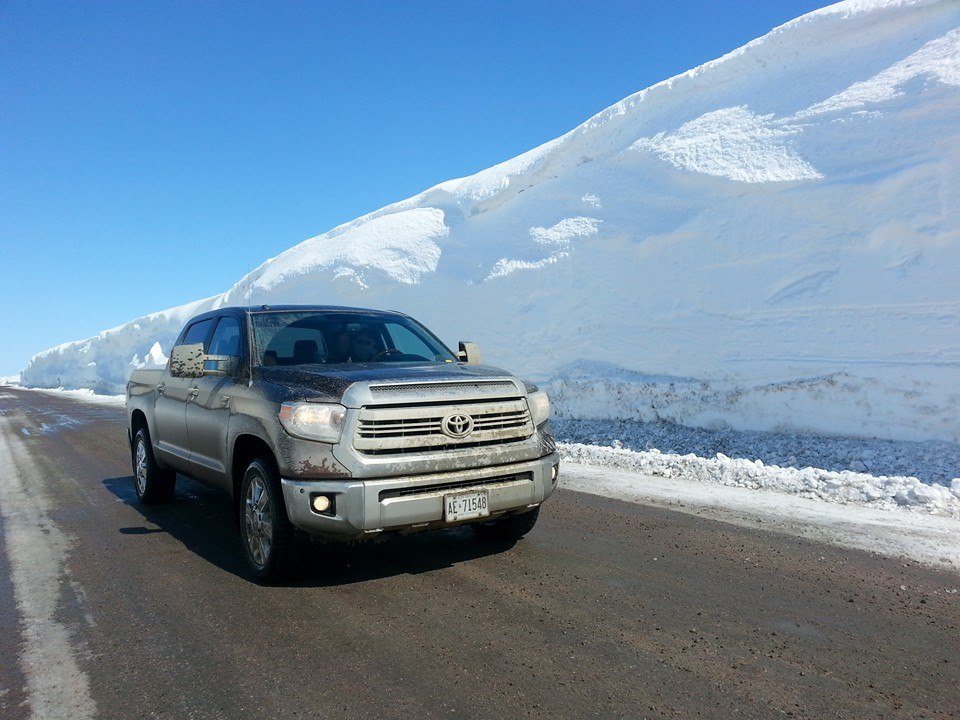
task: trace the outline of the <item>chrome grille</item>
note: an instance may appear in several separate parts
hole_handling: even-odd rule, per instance
[[[371,454],[401,453],[508,443],[531,437],[534,429],[525,400],[518,398],[507,401],[419,406],[365,407],[360,412],[353,446],[362,453]],[[452,415],[469,416],[473,422],[473,430],[464,437],[452,437],[444,432],[444,419]]]

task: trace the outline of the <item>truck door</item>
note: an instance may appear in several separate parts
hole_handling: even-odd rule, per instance
[[[244,355],[240,320],[233,316],[225,316],[220,318],[209,345],[208,354],[214,357],[229,358],[233,360],[207,360],[204,377],[192,379],[191,390],[192,398],[188,398],[186,409],[186,424],[189,438],[191,473],[200,479],[221,483],[227,475],[227,440],[233,399],[237,393],[246,389],[239,376]]]
[[[183,472],[190,473],[189,462],[190,452],[186,421],[186,407],[190,397],[194,378],[172,376],[169,363],[168,368],[163,374],[156,391],[157,395],[154,412],[157,437],[153,439],[158,451],[165,463]],[[210,318],[192,324],[181,337],[178,345],[198,343],[205,343],[213,327],[214,319]]]

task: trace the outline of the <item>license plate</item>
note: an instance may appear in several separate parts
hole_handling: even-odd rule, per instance
[[[489,516],[488,495],[488,490],[481,490],[448,495],[444,496],[444,521],[449,522]]]

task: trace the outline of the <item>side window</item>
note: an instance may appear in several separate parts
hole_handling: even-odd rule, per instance
[[[241,340],[240,325],[237,319],[231,316],[221,318],[210,343],[209,355],[231,356],[237,357],[241,355]]]
[[[180,344],[185,345],[199,343],[205,343],[213,323],[215,319],[211,318],[196,323],[190,326]],[[204,351],[207,352],[207,346],[205,345]]]

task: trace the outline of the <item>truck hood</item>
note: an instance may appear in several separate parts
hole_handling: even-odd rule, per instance
[[[291,399],[316,399],[334,402],[339,401],[350,386],[359,382],[398,382],[437,382],[475,379],[512,377],[510,373],[492,366],[459,364],[399,364],[380,363],[332,366],[326,365],[303,365],[291,367],[275,366],[260,367],[262,380],[289,389]]]

